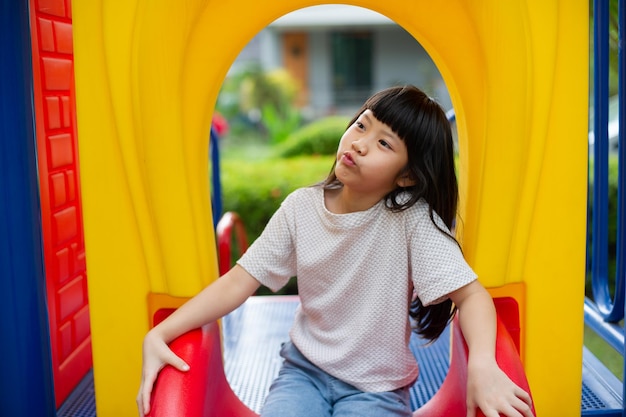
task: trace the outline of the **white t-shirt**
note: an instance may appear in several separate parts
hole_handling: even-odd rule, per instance
[[[366,211],[344,214],[333,214],[325,208],[323,189],[318,186],[297,190],[288,196],[271,219],[263,232],[237,263],[264,285],[275,291],[284,286],[290,277],[297,276],[300,301],[289,337],[303,355],[322,370],[363,391],[376,392],[396,390],[414,382],[418,373],[417,364],[408,346],[411,331],[408,310],[414,289],[424,306],[443,301],[449,293],[475,280],[476,276],[464,259],[458,245],[435,227],[429,217],[427,203],[420,201],[407,210],[395,213],[386,208],[383,200]]]

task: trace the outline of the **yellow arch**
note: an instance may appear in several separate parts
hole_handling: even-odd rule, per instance
[[[208,134],[214,102],[230,64],[251,38],[274,19],[293,10],[323,3],[316,0],[278,0],[260,7],[252,0],[225,1],[189,0],[182,2],[135,0],[120,2],[93,1],[73,2],[78,124],[98,416],[135,416],[134,398],[139,384],[141,339],[148,328],[148,294],[189,297],[218,276],[208,194],[207,165]],[[539,415],[579,415],[581,382],[582,308],[584,282],[588,54],[588,1],[568,0],[407,2],[403,0],[355,0],[348,3],[380,12],[402,25],[427,49],[443,74],[457,113],[462,153],[461,182],[464,251],[484,284],[500,294],[512,293],[522,301],[526,296],[524,346],[525,362]]]

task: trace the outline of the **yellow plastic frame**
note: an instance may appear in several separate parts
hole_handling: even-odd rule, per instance
[[[148,329],[148,294],[190,297],[218,276],[207,179],[209,125],[216,97],[230,65],[250,39],[273,20],[293,10],[323,3],[311,0],[237,1],[91,0],[73,2],[77,110],[94,359],[97,412],[99,417],[136,416],[134,400],[139,385],[142,337]],[[449,0],[443,1],[357,0],[344,2],[379,12],[399,23],[425,47],[443,75],[456,110],[461,150],[462,241],[466,256],[485,286],[506,294],[508,288],[523,292],[523,347],[525,364],[540,416],[580,415],[582,316],[585,261],[588,75],[588,2],[584,0]]]

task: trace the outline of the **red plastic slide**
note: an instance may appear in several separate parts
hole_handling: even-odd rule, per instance
[[[172,343],[171,348],[192,367],[186,374],[168,366],[162,370],[153,392],[151,417],[257,417],[257,415],[243,404],[234,393],[225,377],[222,359],[220,331],[215,322],[181,336]],[[467,347],[456,318],[453,323],[451,345],[451,359],[448,373],[440,389],[430,400],[414,413],[414,417],[454,417],[466,415]],[[496,358],[500,366],[514,382],[530,392],[528,382],[518,352],[519,341],[516,332],[516,321],[505,315],[498,319],[496,351]],[[502,320],[512,323],[513,338]],[[484,416],[479,411],[476,416]]]
[[[468,350],[458,322],[458,317],[455,317],[452,330],[450,367],[445,379],[437,393],[425,404],[413,413],[413,417],[464,417],[466,413],[467,371]],[[515,342],[507,330],[502,320],[498,317],[496,347],[496,359],[501,369],[518,385],[530,393],[530,388],[519,355]],[[477,410],[477,417],[484,417],[483,413]],[[536,414],[533,406],[533,414]]]
[[[153,390],[151,412],[150,417],[257,417],[257,415],[243,404],[232,391],[224,374],[219,325],[212,323],[178,337],[170,346],[172,350],[190,365],[190,371],[183,373],[170,366],[165,367],[161,372]]]

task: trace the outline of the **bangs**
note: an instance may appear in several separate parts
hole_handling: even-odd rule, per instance
[[[374,95],[364,104],[364,108],[371,110],[377,119],[388,126],[405,141],[410,138],[419,134],[427,126],[422,126],[424,123],[424,115],[431,113],[432,109],[428,110],[425,107],[439,106],[425,94],[419,90],[407,87],[403,87],[384,91]]]

